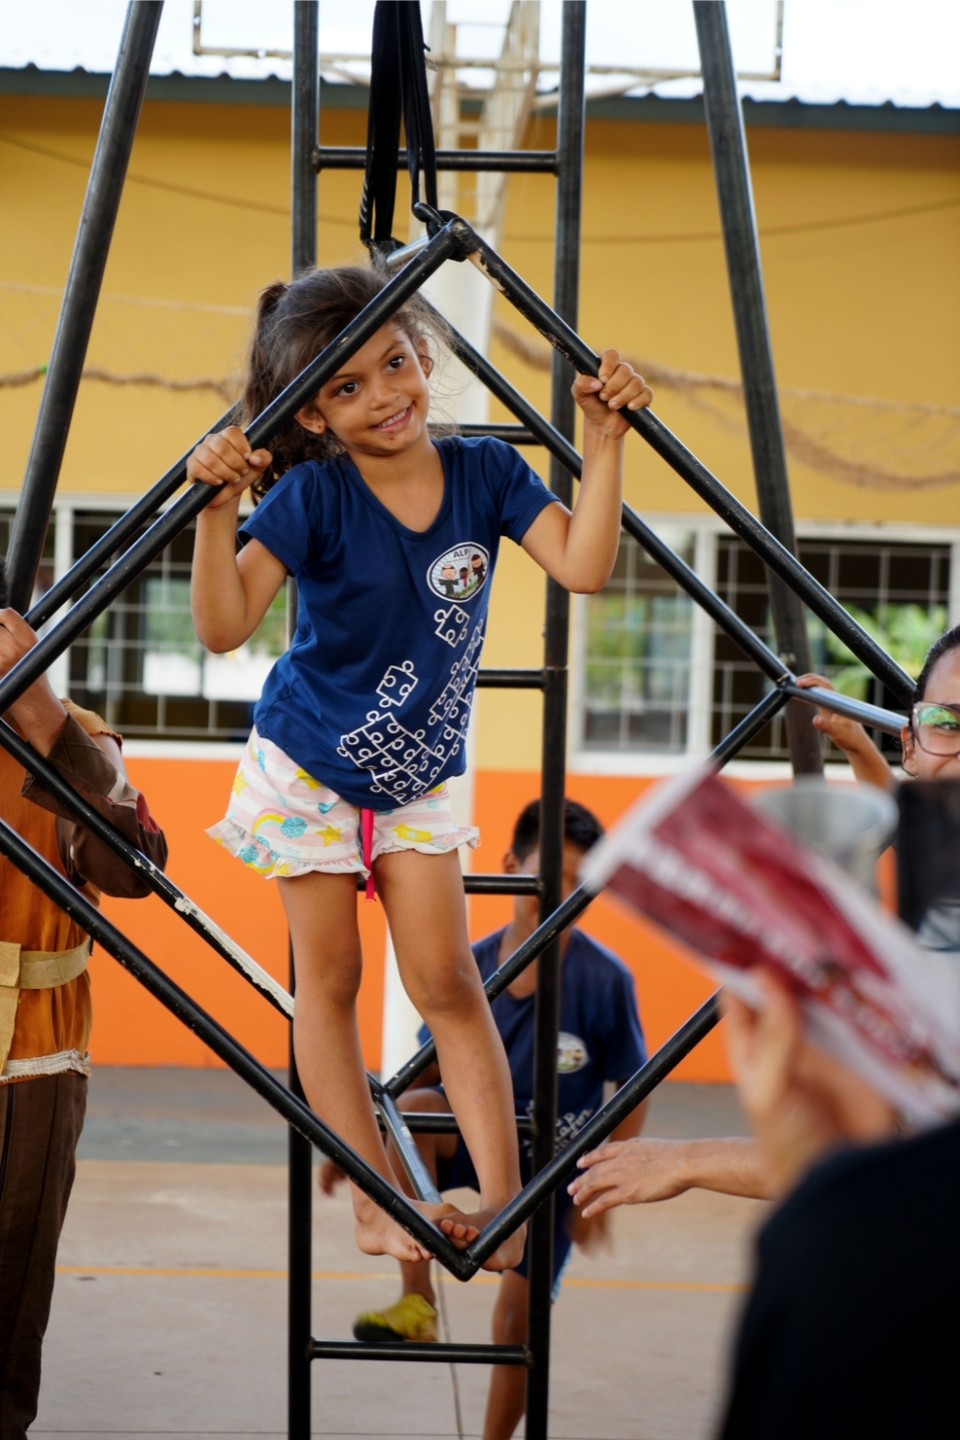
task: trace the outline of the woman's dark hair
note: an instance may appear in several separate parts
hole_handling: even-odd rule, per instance
[[[260,296],[242,400],[244,428],[251,422],[384,287],[390,275],[356,265],[309,271],[288,284],[279,281],[267,287]],[[274,459],[269,470],[252,487],[253,494],[260,499],[281,475],[304,460],[327,461],[343,449],[331,431],[316,436],[293,419],[268,444]],[[446,336],[443,322],[419,296],[414,296],[396,311],[391,320],[404,331],[420,352],[430,339],[443,345]]]
[[[580,803],[570,799],[564,799],[564,839],[585,852],[591,848],[605,833],[602,825],[595,815]],[[521,863],[538,846],[540,829],[540,800],[533,800],[524,807],[516,822],[511,843],[511,851]]]
[[[925,692],[933,669],[942,656],[955,649],[960,648],[960,626],[956,626],[945,633],[935,642],[928,652],[922,669],[917,679],[913,699],[914,704],[918,703],[925,698]]]

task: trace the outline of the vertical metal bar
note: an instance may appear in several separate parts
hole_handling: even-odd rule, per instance
[[[760,513],[764,526],[792,553],[796,553],[794,525],[766,307],[746,140],[732,55],[724,0],[693,0],[703,76],[704,102],[720,211]],[[810,652],[802,603],[782,580],[767,570],[771,609],[778,649],[789,667],[800,673],[811,669]],[[823,773],[820,738],[812,723],[813,714],[793,701],[785,710],[791,760],[795,773]]]
[[[564,0],[557,124],[558,181],[557,186],[553,308],[573,327],[577,326],[584,128],[585,0]],[[547,583],[544,661],[544,694],[540,826],[541,922],[561,904],[564,819],[569,593],[550,578]],[[555,1204],[553,1195],[531,1218],[528,1281],[528,1344],[532,1359],[527,1379],[526,1440],[545,1440],[548,1434],[553,1246]],[[557,1102],[557,1051],[560,1005],[560,959],[557,939],[539,957],[535,1007],[533,1173],[537,1172],[554,1158]],[[551,424],[570,442],[574,437],[575,407],[570,391],[575,372],[556,351],[552,363]],[[572,479],[567,469],[551,457],[550,487],[569,507],[572,499]]]
[[[292,1126],[289,1132],[288,1235],[288,1440],[311,1440],[312,1253],[312,1146]],[[295,0],[291,113],[291,273],[294,277],[317,264],[317,177],[313,165],[313,155],[318,139],[319,83],[319,8],[317,0]],[[295,1063],[293,1030],[291,1026],[289,1057],[289,1085],[298,1098],[304,1098]],[[295,583],[288,584],[288,605],[295,616],[297,599]],[[295,994],[295,966],[292,944],[289,949],[291,994]]]
[[[127,169],[146,86],[163,0],[132,0],[128,5],[116,66],[109,87],[42,396],[7,555],[11,605],[23,614],[29,606],[39,565]]]
[[[318,142],[319,85],[319,0],[294,0],[291,160],[292,213],[291,236],[291,272],[294,277],[317,264],[317,177],[313,164],[313,155]]]
[[[311,1363],[309,1349],[312,1339],[312,1150],[310,1142],[290,1126],[288,1147],[288,1440],[311,1440]],[[293,1027],[291,1026],[289,1041],[289,1088],[298,1099],[305,1100],[295,1064]],[[292,944],[289,948],[289,985],[291,994],[295,993],[295,968]]]

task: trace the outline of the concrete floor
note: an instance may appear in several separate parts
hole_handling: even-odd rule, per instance
[[[31,1440],[59,1437],[256,1437],[285,1435],[285,1353],[286,1176],[282,1168],[285,1130],[230,1074],[217,1071],[105,1071],[95,1077],[74,1194],[60,1249],[58,1280],[46,1345],[43,1392]],[[750,1237],[764,1208],[754,1203],[694,1192],[664,1205],[616,1211],[610,1252],[587,1256],[575,1251],[555,1313],[551,1435],[559,1440],[668,1440],[710,1435],[722,1393],[726,1351],[749,1264]],[[313,1434],[331,1437],[454,1437],[480,1434],[487,1375],[483,1367],[315,1362]],[[398,1282],[389,1261],[361,1256],[353,1246],[349,1202],[345,1194],[315,1201],[314,1333],[348,1337],[355,1313],[392,1300]],[[743,1133],[742,1119],[729,1088],[676,1084],[660,1089],[646,1133],[674,1135]],[[465,1286],[446,1278],[442,1288],[450,1339],[484,1341],[497,1280],[483,1275]]]

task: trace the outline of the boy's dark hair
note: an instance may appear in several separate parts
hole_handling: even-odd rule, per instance
[[[933,645],[928,652],[922,669],[916,683],[913,699],[914,704],[923,701],[932,670],[942,656],[952,650],[960,648],[960,626],[956,626],[941,636]]]
[[[390,277],[381,271],[354,266],[309,270],[288,284],[278,281],[261,291],[242,398],[244,428],[253,420],[384,287]],[[286,470],[305,460],[327,461],[343,449],[331,431],[318,436],[292,419],[269,442],[273,458],[271,468],[250,488],[255,497],[260,499]],[[390,319],[405,332],[419,352],[425,349],[428,339],[443,344],[447,335],[443,322],[419,295],[414,295]]]
[[[602,825],[595,815],[580,803],[567,798],[564,803],[564,839],[585,852],[591,848],[605,833]],[[515,823],[510,849],[519,862],[523,862],[532,851],[538,847],[540,830],[540,800],[533,800],[524,807]]]

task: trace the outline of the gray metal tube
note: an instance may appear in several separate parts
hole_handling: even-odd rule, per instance
[[[91,170],[21,493],[14,519],[7,560],[11,605],[23,614],[30,604],[44,543],[133,142],[149,73],[149,68],[162,8],[162,0],[132,0],[128,7],[116,65],[111,79]]]
[[[796,547],[788,474],[781,427],[745,134],[728,31],[725,0],[693,0],[703,75],[704,100],[724,241],[760,515],[765,527],[793,554]],[[782,580],[768,569],[767,576],[777,647],[791,669],[800,674],[812,668],[803,605]],[[809,711],[791,703],[785,713],[791,759],[795,773],[822,773],[823,763],[820,738]]]

